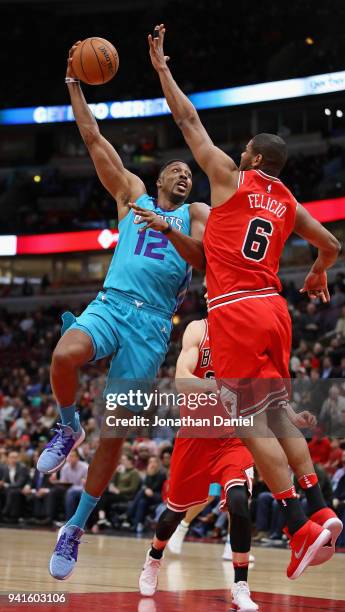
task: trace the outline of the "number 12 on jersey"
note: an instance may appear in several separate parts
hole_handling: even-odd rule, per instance
[[[261,261],[265,258],[270,241],[269,236],[272,236],[273,232],[273,224],[269,220],[258,217],[254,217],[249,223],[242,248],[242,252],[245,258],[256,261]]]
[[[133,255],[138,255],[142,254],[146,236],[152,238],[156,238],[156,240],[150,240],[146,245],[143,255],[147,257],[155,259],[164,260],[165,254],[153,251],[159,248],[167,248],[168,244],[168,238],[158,231],[151,230],[149,231],[138,231],[138,241]]]

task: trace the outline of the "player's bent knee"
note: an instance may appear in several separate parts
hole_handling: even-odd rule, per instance
[[[242,517],[249,518],[250,514],[248,502],[248,490],[246,485],[235,486],[228,489],[226,497],[228,509],[232,517],[236,515]]]
[[[53,352],[52,361],[52,367],[60,369],[78,367],[88,362],[92,357],[93,348],[92,347],[92,343],[90,339],[86,339],[86,342],[66,341],[60,341]]]

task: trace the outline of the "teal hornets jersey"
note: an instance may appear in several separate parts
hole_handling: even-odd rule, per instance
[[[154,230],[149,229],[143,232],[138,231],[144,226],[134,224],[137,215],[131,209],[126,216],[119,222],[119,238],[104,284],[104,289],[115,289],[126,293],[136,299],[161,309],[170,314],[174,313],[184,298],[191,280],[192,269],[181,257],[165,235]],[[172,212],[161,209],[155,199],[144,193],[137,201],[138,205],[143,208],[154,211],[166,220],[177,230],[189,235],[191,231],[189,204],[184,204]]]

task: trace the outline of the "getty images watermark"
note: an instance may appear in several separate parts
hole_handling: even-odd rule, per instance
[[[114,413],[106,415],[105,422],[107,427],[166,427],[252,427],[254,423],[254,416],[242,417],[231,413],[231,401],[221,402],[225,410],[223,414],[212,413],[220,403],[220,392],[208,393],[167,393],[156,390],[150,393],[138,389],[117,393],[107,393],[106,398],[106,410],[112,412],[119,408],[125,408],[137,413],[146,412],[154,408],[180,408],[180,416],[163,416],[156,413],[150,416],[134,413],[132,417],[118,417]],[[198,416],[189,414],[185,411],[198,411]]]

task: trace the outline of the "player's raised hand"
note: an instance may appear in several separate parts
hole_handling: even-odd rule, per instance
[[[327,280],[327,272],[318,273],[311,271],[307,276],[304,282],[304,286],[300,291],[301,294],[307,292],[310,298],[320,298],[324,304],[330,301],[330,297],[328,289]]]
[[[164,55],[164,49],[163,47],[164,43],[165,29],[164,24],[160,24],[155,26],[153,36],[150,33],[148,36],[149,50],[151,61],[153,66],[157,72],[165,68],[170,58],[169,56]]]
[[[71,48],[69,51],[68,59],[67,60],[67,64],[66,77],[75,78],[77,77],[73,71],[72,64],[72,60],[74,52],[77,47],[77,46],[81,44],[81,41],[77,41]]]
[[[129,207],[133,210],[135,214],[139,216],[140,218],[134,220],[134,224],[139,224],[145,223],[147,224],[142,228],[138,231],[145,231],[149,228],[162,232],[167,230],[170,226],[168,222],[154,212],[155,211],[145,209],[138,206],[134,203],[129,203]]]

